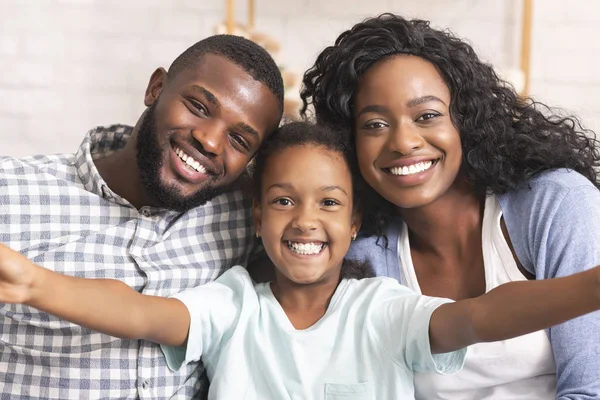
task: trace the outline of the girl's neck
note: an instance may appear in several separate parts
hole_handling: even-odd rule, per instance
[[[332,297],[340,281],[338,273],[336,279],[329,279],[319,282],[311,284],[298,284],[284,277],[277,272],[275,281],[271,282],[271,290],[292,324],[296,329],[300,330],[309,328],[321,319],[325,314],[329,306]]]
[[[423,207],[410,209],[398,209],[408,228],[411,242],[411,248],[418,248],[422,251],[432,252],[438,255],[453,256],[463,253],[465,249],[473,246],[473,237],[480,237],[485,199],[485,194],[477,194],[471,185],[463,184],[454,184],[446,194],[434,202]]]

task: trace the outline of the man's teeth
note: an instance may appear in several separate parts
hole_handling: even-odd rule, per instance
[[[300,243],[288,241],[287,243],[290,250],[298,254],[305,255],[312,255],[320,253],[324,247],[325,243],[321,242],[307,243]]]
[[[395,167],[389,168],[390,173],[394,175],[398,175],[402,176],[407,175],[411,175],[422,172],[429,169],[433,165],[433,161],[427,161],[425,162],[421,162],[409,166]]]
[[[196,171],[201,173],[206,174],[207,172],[203,165],[202,165],[192,157],[185,153],[184,151],[177,147],[174,147],[175,152],[178,157],[190,168],[195,170]]]

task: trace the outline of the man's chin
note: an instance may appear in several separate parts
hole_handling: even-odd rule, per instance
[[[222,186],[208,185],[200,189],[194,194],[185,196],[181,194],[181,190],[173,186],[161,184],[159,188],[155,186],[150,191],[158,204],[163,208],[175,211],[182,212],[188,211],[194,208],[202,206],[209,202],[229,189],[229,186]]]

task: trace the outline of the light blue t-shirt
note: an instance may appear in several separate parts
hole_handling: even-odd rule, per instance
[[[175,370],[189,362],[202,358],[210,381],[209,399],[241,399],[281,400],[290,399],[413,399],[413,371],[435,371],[445,374],[458,372],[463,365],[466,349],[441,355],[431,355],[429,339],[429,321],[434,310],[450,300],[417,295],[391,279],[383,277],[359,280],[342,280],[335,292],[326,313],[316,324],[305,330],[295,329],[271,291],[269,284],[254,284],[244,268],[236,266],[211,283],[180,293],[175,296],[187,306],[191,317],[189,336],[186,348],[162,346],[169,366]]]
[[[560,169],[545,172],[510,192],[497,196],[510,239],[519,262],[539,280],[570,275],[600,265],[600,191],[588,180],[580,174],[570,170]],[[567,400],[573,399],[584,400],[600,399],[600,310],[553,327],[547,330],[555,360],[557,376],[556,399]],[[360,238],[353,242],[347,258],[366,260],[371,262],[377,275],[392,277],[400,281],[400,268],[397,243],[402,227],[402,221],[398,219],[392,222],[386,234],[389,244],[386,248],[381,238],[374,237]],[[455,398],[461,398],[461,393],[457,393]],[[494,382],[494,376],[486,378]]]

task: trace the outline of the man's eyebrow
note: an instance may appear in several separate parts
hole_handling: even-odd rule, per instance
[[[422,104],[427,102],[434,101],[439,102],[445,105],[447,104],[439,98],[435,96],[431,95],[425,95],[427,96],[423,96],[416,98],[410,100],[406,103],[407,107],[414,107]]]
[[[244,130],[243,131],[248,133],[255,137],[257,140],[260,136],[259,133],[253,128],[249,125],[245,123],[240,123],[236,124],[236,126],[238,129]]]
[[[214,106],[217,108],[220,108],[220,103],[215,95],[207,89],[201,86],[197,85],[192,85],[192,89],[199,92],[203,94],[206,99]]]

